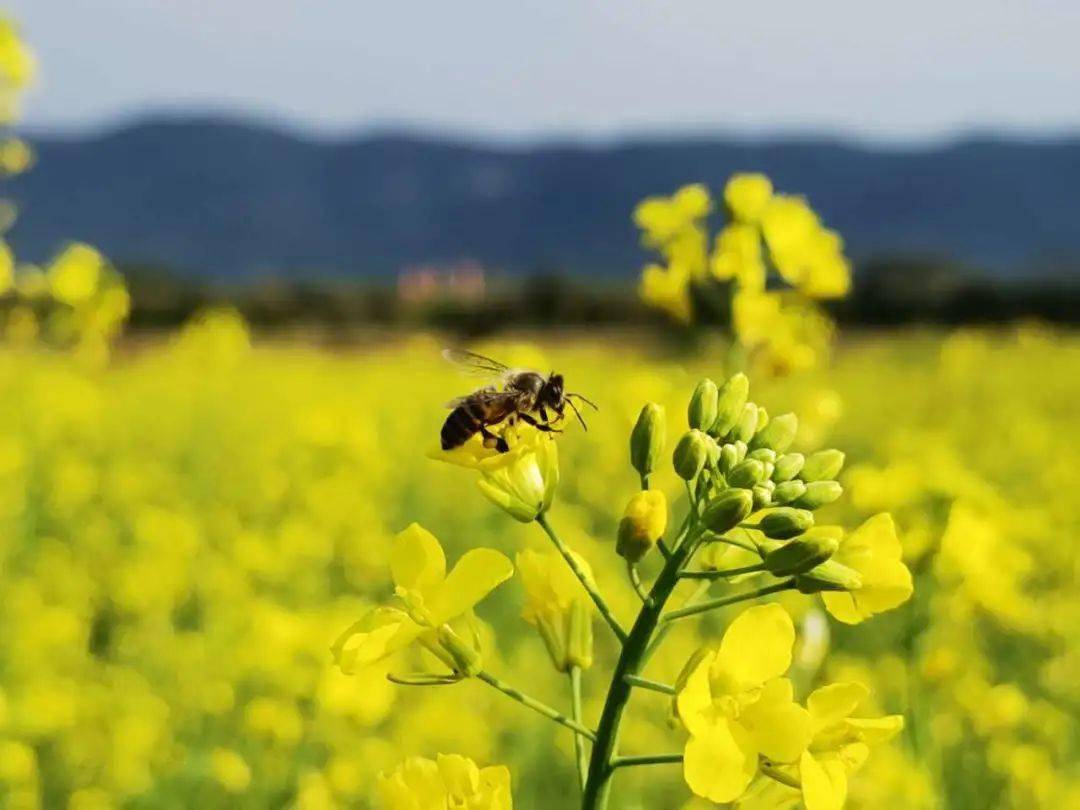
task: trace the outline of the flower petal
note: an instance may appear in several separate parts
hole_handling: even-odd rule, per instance
[[[711,652],[705,654],[698,662],[685,681],[676,698],[676,706],[679,718],[691,734],[704,733],[708,724],[705,713],[712,707],[712,697],[710,687],[710,670],[716,654]]]
[[[872,745],[887,742],[902,730],[904,726],[904,718],[900,715],[890,715],[885,717],[873,718],[848,718],[846,722],[850,729],[855,730],[860,740]]]
[[[362,668],[383,659],[412,642],[420,632],[420,628],[403,612],[390,608],[377,608],[346,629],[331,646],[331,652],[335,663],[344,674],[350,675]]]
[[[410,590],[428,588],[438,584],[445,578],[446,568],[445,554],[438,540],[428,531],[415,522],[396,536],[390,559],[392,575],[395,583],[398,587]]]
[[[717,803],[731,802],[739,798],[753,779],[757,768],[756,756],[747,749],[746,740],[741,746],[727,721],[721,721],[706,728],[703,734],[695,734],[689,740],[685,748],[684,769],[684,779],[695,794]]]
[[[869,689],[862,684],[845,682],[832,684],[817,689],[807,698],[807,705],[815,731],[838,722],[850,716],[855,709],[869,694]]]
[[[810,716],[808,711],[794,702],[791,682],[786,679],[776,679],[766,684],[757,700],[743,709],[738,721],[745,729],[756,750],[771,760],[778,762],[795,762],[810,742]]]
[[[443,582],[431,590],[426,604],[436,625],[444,623],[463,613],[474,606],[496,587],[513,575],[513,565],[505,555],[492,549],[478,548],[469,551],[460,559]]]
[[[733,692],[759,685],[783,674],[790,666],[795,633],[793,624],[787,612],[776,603],[748,608],[735,619],[724,634],[713,669],[713,677],[728,685]]]
[[[827,768],[808,752],[803,752],[800,762],[800,777],[806,810],[842,810],[846,795],[846,777],[841,769]],[[836,776],[840,777],[839,782],[833,781]]]

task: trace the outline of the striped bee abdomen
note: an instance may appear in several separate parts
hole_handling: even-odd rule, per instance
[[[480,430],[483,424],[484,412],[475,402],[467,400],[452,411],[444,422],[441,431],[441,445],[443,450],[448,450],[459,447]]]

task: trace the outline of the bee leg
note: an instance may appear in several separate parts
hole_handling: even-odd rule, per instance
[[[519,416],[522,420],[535,427],[542,432],[562,433],[562,430],[555,428],[548,424],[546,418],[544,422],[540,422],[530,415],[525,413],[518,413]],[[543,411],[540,415],[544,416]]]
[[[509,448],[505,439],[492,433],[485,427],[481,426],[479,430],[483,438],[483,443],[486,448],[495,449],[502,453],[508,452]]]

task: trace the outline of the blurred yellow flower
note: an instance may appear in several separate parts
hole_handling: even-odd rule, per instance
[[[494,550],[481,548],[469,550],[447,574],[444,550],[431,533],[414,523],[398,535],[391,553],[391,569],[395,585],[395,593],[404,607],[379,607],[345,630],[332,646],[334,661],[346,674],[352,674],[362,667],[375,663],[404,648],[424,634],[436,638],[444,625],[465,614],[500,584],[513,576],[513,566],[505,556]]]
[[[795,636],[794,627],[788,614],[780,605],[772,604],[747,608],[727,628],[718,649],[702,656],[683,683],[676,700],[678,716],[691,735],[685,749],[684,776],[693,793],[718,803],[735,801],[743,794],[757,773],[759,756],[781,763],[797,761],[808,743],[811,728],[809,713],[794,701],[792,683],[782,676],[790,665]]]
[[[457,755],[439,754],[435,761],[419,757],[410,757],[388,774],[380,775],[378,783],[379,797],[385,810],[481,810],[512,810],[512,801],[509,770],[502,766],[492,766],[481,769],[470,759]]]
[[[766,209],[773,193],[772,183],[767,176],[757,173],[742,173],[731,176],[724,189],[724,201],[732,216],[736,221],[751,224],[757,224]]]
[[[59,301],[74,306],[82,303],[92,297],[97,290],[102,273],[104,260],[100,253],[91,247],[83,244],[75,244],[64,250],[49,267],[46,273],[51,294]]]
[[[560,555],[554,552],[542,553],[530,550],[517,553],[516,564],[526,595],[522,618],[538,629],[557,671],[566,672],[572,667],[589,668],[593,661],[592,612],[593,608],[590,598],[573,572]],[[591,578],[591,569],[586,561],[571,551],[580,569]]]
[[[848,592],[823,592],[822,597],[829,613],[842,622],[850,624],[858,623],[878,613],[893,609],[909,599],[913,591],[912,575],[901,559],[902,550],[892,517],[885,512],[870,518],[852,532],[841,538],[839,549],[833,556],[833,560],[856,571],[862,580],[862,588]]]
[[[249,786],[251,779],[250,769],[243,757],[233,750],[222,748],[217,748],[210,754],[210,766],[213,776],[228,793],[243,793]]]

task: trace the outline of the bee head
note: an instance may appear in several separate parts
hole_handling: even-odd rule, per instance
[[[541,393],[541,398],[544,403],[557,410],[561,410],[564,399],[564,384],[563,375],[552,372],[549,376],[545,384]]]

